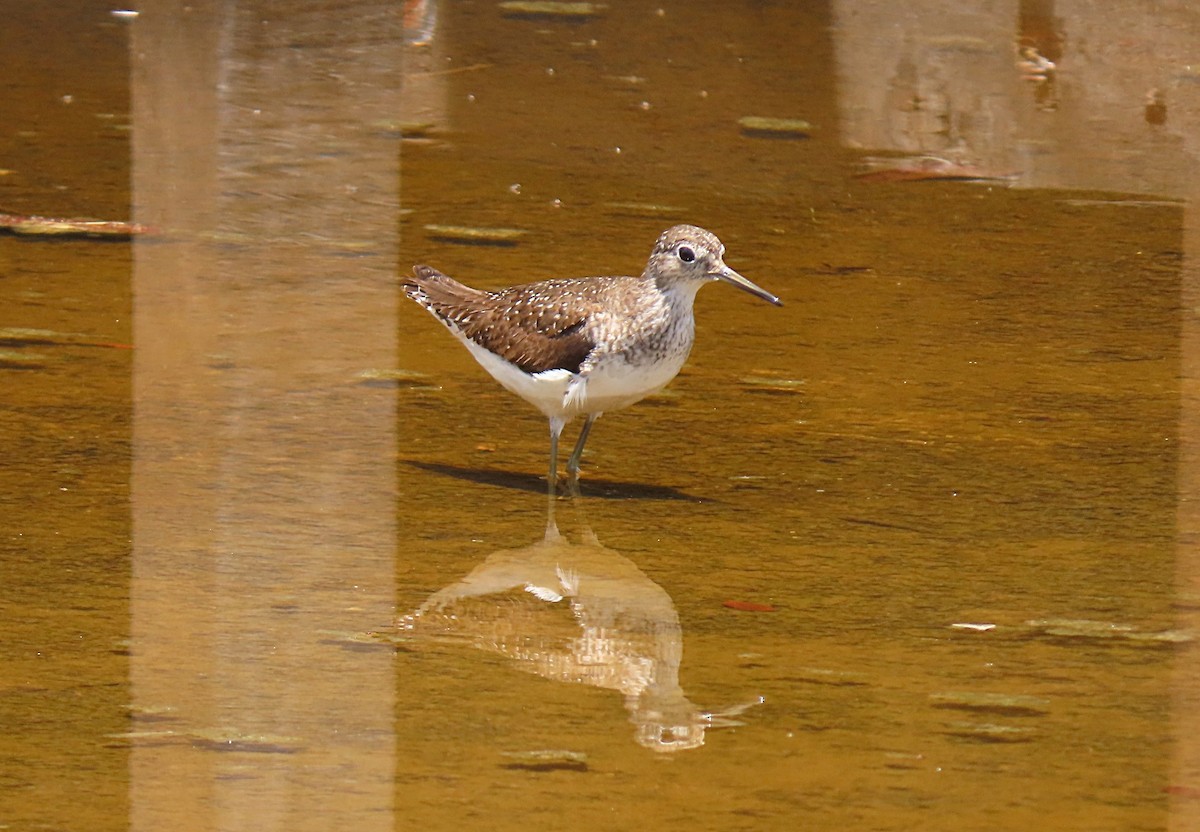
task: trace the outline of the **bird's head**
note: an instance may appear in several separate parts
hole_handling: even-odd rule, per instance
[[[664,232],[658,239],[647,266],[647,275],[653,276],[662,288],[673,286],[694,292],[704,283],[717,280],[729,283],[777,306],[783,305],[778,297],[758,286],[726,265],[723,259],[725,247],[715,235],[699,226],[677,225]]]

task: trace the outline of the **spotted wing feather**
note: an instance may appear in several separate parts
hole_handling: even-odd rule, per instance
[[[587,331],[587,317],[596,307],[596,299],[585,281],[552,281],[515,287],[497,292],[486,292],[466,286],[428,266],[414,266],[414,277],[403,283],[406,294],[429,311],[451,329],[531,374],[561,368],[576,374],[595,345]]]

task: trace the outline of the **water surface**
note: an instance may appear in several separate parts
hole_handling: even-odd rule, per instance
[[[4,546],[0,768],[0,822],[13,829],[577,828],[1190,829],[1200,810],[1197,679],[1195,248],[1195,13],[1130,3],[1122,15],[1026,2],[982,11],[875,3],[614,5],[585,20],[511,14],[493,3],[379,5],[311,3],[212,8],[162,4],[122,17],[80,3],[24,9],[5,26],[6,100],[0,207],[8,213],[139,221],[152,229],[131,241],[0,236]],[[679,221],[707,226],[725,241],[729,265],[784,298],[779,310],[719,284],[699,293],[697,343],[687,368],[663,394],[598,421],[585,455],[582,497],[546,502],[544,418],[497,386],[433,319],[399,294],[398,276],[422,261],[481,288],[551,277],[637,272],[661,230]],[[516,245],[463,245],[427,229],[439,225],[522,229]],[[744,115],[808,121],[806,136],[755,136],[737,124]]]

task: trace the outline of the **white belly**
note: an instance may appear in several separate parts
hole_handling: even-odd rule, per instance
[[[626,407],[663,388],[676,376],[687,357],[686,351],[653,363],[631,364],[617,358],[611,358],[594,368],[586,377],[559,369],[530,375],[468,339],[459,336],[477,362],[505,388],[535,406],[549,418],[566,422],[581,414],[597,414]]]
[[[581,380],[568,390],[564,405],[568,411],[568,417],[584,413],[598,413],[626,407],[662,389],[677,375],[687,357],[685,353],[650,364],[629,364],[619,360],[611,360],[596,367],[586,378]]]

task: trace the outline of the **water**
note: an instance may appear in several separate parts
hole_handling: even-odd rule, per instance
[[[8,213],[139,221],[153,230],[130,241],[0,236],[3,557],[0,702],[0,822],[12,829],[572,828],[1191,829],[1198,811],[1195,512],[1195,172],[1194,12],[1131,4],[1122,14],[1034,3],[998,9],[749,3],[609,8],[588,21],[507,15],[493,3],[391,6],[315,3],[212,9],[163,5],[123,18],[81,3],[13,10],[1,37],[8,67],[0,205]],[[398,293],[398,275],[422,261],[476,286],[640,270],[658,232],[677,221],[704,225],[723,238],[730,266],[783,298],[780,310],[718,284],[699,293],[697,345],[686,369],[663,394],[597,421],[584,461],[582,498],[546,504],[544,417],[497,386],[441,327]],[[440,239],[429,224],[524,229],[516,246],[462,245]],[[808,138],[748,136],[736,122],[746,115],[807,120]],[[912,179],[912,156],[945,159],[918,165],[985,179]]]

